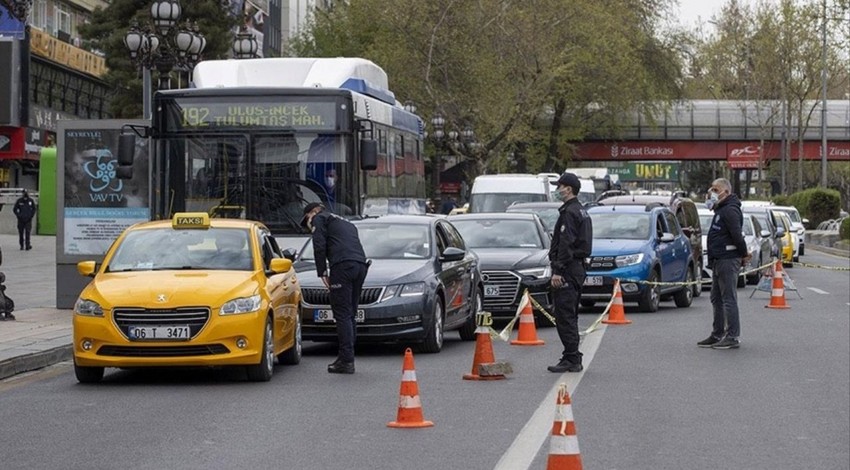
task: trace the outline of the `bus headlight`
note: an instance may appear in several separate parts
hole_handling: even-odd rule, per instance
[[[261,301],[261,296],[258,294],[253,296],[233,299],[223,304],[220,310],[220,315],[224,315],[250,313],[259,310]]]

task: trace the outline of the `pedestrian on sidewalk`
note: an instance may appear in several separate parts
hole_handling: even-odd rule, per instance
[[[0,321],[16,320],[16,317],[11,313],[14,309],[14,302],[9,298],[5,294],[6,287],[5,284],[5,274],[2,272],[0,272]],[[0,263],[2,262],[0,259]]]
[[[731,183],[726,178],[719,178],[712,183],[706,203],[707,207],[715,212],[707,237],[708,266],[712,271],[712,281],[710,299],[713,309],[713,327],[711,336],[697,343],[699,347],[718,349],[731,349],[740,347],[739,337],[740,333],[739,312],[737,301],[737,280],[742,266],[746,266],[752,257],[748,250],[742,231],[743,218],[740,199],[732,191]]]
[[[13,211],[17,218],[17,224],[19,236],[20,250],[32,250],[30,237],[32,226],[32,220],[36,212],[36,205],[34,200],[29,197],[28,191],[24,189],[21,196],[15,203]]]

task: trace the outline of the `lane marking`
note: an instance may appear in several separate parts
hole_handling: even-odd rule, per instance
[[[820,289],[812,287],[808,287],[806,288],[816,293],[823,295],[829,295],[829,293]]]
[[[604,324],[594,332],[584,337],[581,343],[582,349],[584,370],[579,373],[564,373],[557,377],[555,383],[543,399],[538,407],[497,463],[493,470],[505,470],[528,469],[541,448],[550,436],[555,415],[555,406],[559,385],[566,382],[568,391],[571,397],[595,356],[608,325]]]

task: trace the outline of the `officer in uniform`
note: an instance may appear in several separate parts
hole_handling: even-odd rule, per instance
[[[317,272],[330,292],[330,302],[336,324],[338,339],[338,359],[328,366],[328,373],[354,374],[355,370],[354,363],[354,346],[356,338],[356,328],[355,317],[362,288],[368,269],[368,263],[355,226],[350,221],[329,212],[319,203],[310,203],[304,209],[301,225],[312,231],[312,238]]]
[[[549,256],[552,272],[551,285],[552,287],[557,331],[564,347],[561,359],[556,365],[547,367],[549,371],[558,373],[583,371],[582,354],[579,350],[578,309],[582,286],[586,277],[585,260],[591,255],[592,245],[592,221],[577,198],[581,184],[576,174],[566,172],[552,185],[556,185],[564,203],[559,209],[559,217],[555,226]]]

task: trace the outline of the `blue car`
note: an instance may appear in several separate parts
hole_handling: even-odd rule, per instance
[[[677,307],[689,307],[693,299],[693,290],[689,283],[694,281],[694,269],[689,238],[684,233],[676,217],[668,208],[655,204],[643,206],[627,205],[611,205],[591,207],[587,210],[593,221],[593,248],[581,297],[581,305],[592,306],[598,301],[608,301],[611,297],[615,280],[620,278],[623,302],[637,302],[642,312],[657,312],[660,300],[674,299]],[[683,283],[669,285],[647,284],[646,282]]]

